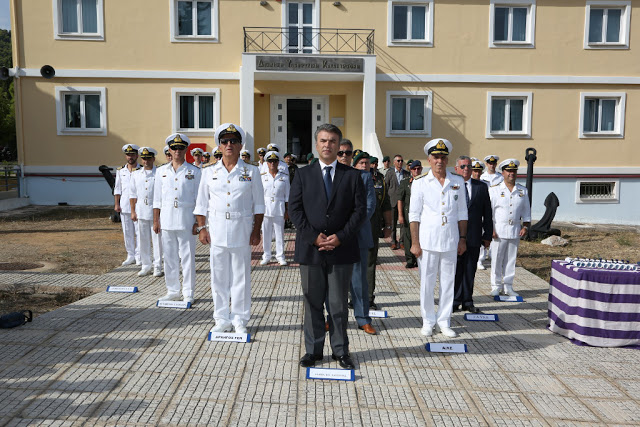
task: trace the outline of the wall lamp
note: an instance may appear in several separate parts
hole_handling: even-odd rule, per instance
[[[261,6],[267,6],[268,4],[269,3],[265,0],[261,0],[260,3]]]
[[[333,6],[340,7],[342,5],[340,1],[334,1],[333,4]]]

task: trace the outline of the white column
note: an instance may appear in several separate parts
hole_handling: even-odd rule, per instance
[[[244,144],[246,150],[253,154],[254,150],[254,82],[255,80],[254,75],[256,68],[256,55],[242,54],[242,65],[240,71],[240,125],[244,130],[246,134]]]
[[[363,150],[367,151],[371,155],[382,159],[382,152],[375,134],[375,120],[376,98],[376,57],[373,55],[364,58],[363,104],[362,125]]]

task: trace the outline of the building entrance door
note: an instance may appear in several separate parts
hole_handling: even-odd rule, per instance
[[[281,148],[283,152],[290,152],[296,155],[299,162],[306,162],[307,153],[313,153],[317,158],[317,153],[313,138],[316,128],[321,124],[325,123],[328,115],[328,96],[293,96],[273,95],[271,99],[271,141],[277,143]]]

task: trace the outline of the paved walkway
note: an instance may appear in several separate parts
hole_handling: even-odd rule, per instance
[[[453,316],[452,325],[461,335],[453,340],[436,334],[430,341],[467,343],[467,354],[441,354],[425,352],[425,338],[421,337],[417,270],[404,270],[400,251],[393,252],[386,243],[381,246],[376,300],[392,317],[373,320],[380,335],[370,337],[357,329],[353,318],[349,329],[351,348],[357,367],[355,382],[307,380],[297,361],[304,354],[302,331],[302,303],[297,267],[257,266],[259,254],[254,251],[252,317],[248,327],[253,339],[249,344],[207,342],[207,333],[213,324],[207,248],[198,246],[196,304],[189,310],[155,308],[156,299],[165,293],[163,279],[136,277],[137,267],[122,267],[102,276],[33,273],[0,273],[0,284],[103,287],[110,285],[136,285],[141,291],[135,294],[100,293],[41,316],[23,327],[0,331],[0,425],[100,425],[167,424],[250,425],[354,425],[358,426],[431,425],[639,425],[640,417],[640,350],[580,347],[546,330],[548,284],[518,267],[515,288],[524,296],[525,303],[498,303],[489,298],[489,271],[478,271],[475,302],[484,312],[500,314],[498,323],[464,321],[461,313]],[[330,358],[328,342],[321,367],[339,367]],[[287,257],[292,258],[293,234],[287,236]]]

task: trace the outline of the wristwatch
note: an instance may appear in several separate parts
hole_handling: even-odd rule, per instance
[[[202,225],[204,226],[196,227],[196,233],[199,234],[203,229],[208,228],[207,225]]]
[[[390,226],[385,226],[384,229],[390,230],[393,228]]]

